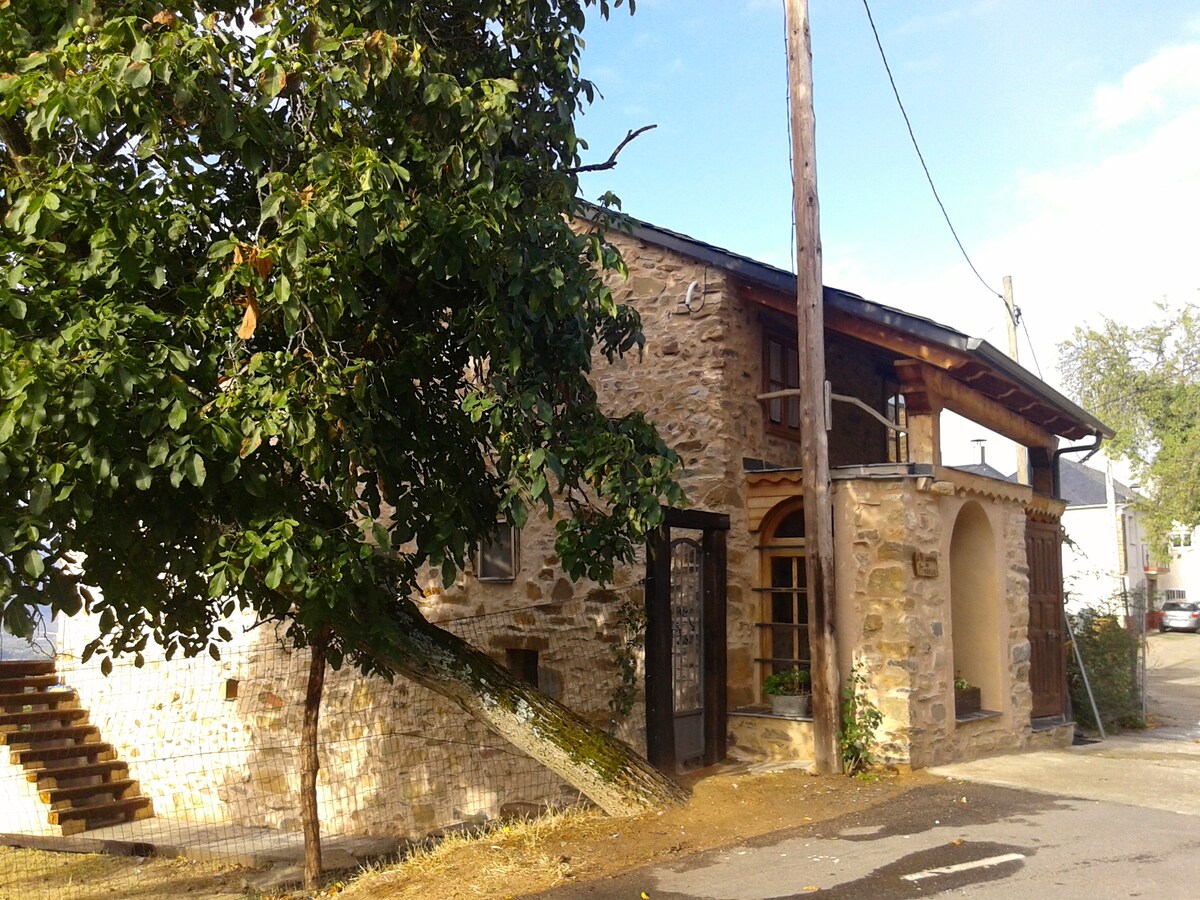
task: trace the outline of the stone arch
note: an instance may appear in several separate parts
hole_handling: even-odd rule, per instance
[[[997,556],[994,530],[986,513],[979,503],[969,500],[961,508],[955,520],[950,545],[950,574],[952,659],[955,676],[961,676],[980,688],[982,704],[985,709],[999,710],[1003,708],[1003,682],[1001,670],[1002,643],[1000,605],[997,587]]]

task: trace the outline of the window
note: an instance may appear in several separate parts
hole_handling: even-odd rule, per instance
[[[795,668],[809,670],[811,666],[808,619],[805,540],[803,509],[798,509],[784,516],[763,547],[763,586],[758,589],[762,596],[759,627],[760,633],[760,655],[757,660],[760,664],[762,677]]]
[[[1172,548],[1186,548],[1192,546],[1192,536],[1191,532],[1175,532],[1170,537],[1170,544]]]
[[[1165,589],[1163,592],[1164,599],[1168,601],[1182,601],[1186,599],[1186,591],[1183,589]]]
[[[510,648],[505,650],[506,666],[516,677],[536,687],[539,683],[538,667],[539,657],[538,651],[528,649]]]
[[[889,429],[887,434],[888,456],[888,462],[895,463],[909,462],[908,443],[908,437],[906,433]],[[904,396],[897,392],[887,398],[887,418],[892,424],[907,428],[908,420]]]
[[[763,393],[795,389],[799,388],[799,360],[795,335],[788,337],[781,332],[763,330]],[[798,438],[800,423],[800,396],[764,400],[767,429]]]
[[[519,569],[519,530],[511,524],[502,524],[496,535],[490,543],[481,543],[478,550],[476,562],[476,574],[479,581],[496,582],[510,582],[514,580]]]

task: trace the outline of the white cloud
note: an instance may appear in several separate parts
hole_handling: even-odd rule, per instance
[[[1200,103],[1200,42],[1163,49],[1151,59],[1131,69],[1118,84],[1101,85],[1095,92],[1092,109],[1092,117],[1103,128],[1115,128],[1147,116],[1164,114],[1181,101],[1185,103]]]

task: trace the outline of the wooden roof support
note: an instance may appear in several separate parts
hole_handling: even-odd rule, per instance
[[[911,414],[934,413],[943,408],[951,410],[1028,448],[1052,451],[1057,448],[1058,442],[1056,435],[998,402],[976,391],[943,372],[919,360],[901,360],[894,365]]]

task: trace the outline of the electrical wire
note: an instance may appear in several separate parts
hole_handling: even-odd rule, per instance
[[[1014,308],[1014,318],[1020,324],[1029,347],[1031,356],[1038,374],[1039,379],[1044,380],[1042,372],[1031,337],[1023,317],[1020,313],[1019,308]]]
[[[976,268],[960,239],[936,188],[930,172],[916,138],[908,115],[902,101],[871,13],[868,0],[862,0],[870,26],[896,100],[904,120],[909,135],[934,198],[959,249],[971,270],[982,285],[990,292],[1003,300],[1003,295],[990,286]]]

